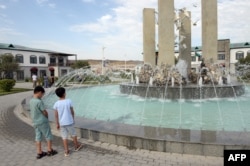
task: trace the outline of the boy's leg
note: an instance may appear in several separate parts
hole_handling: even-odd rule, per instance
[[[47,140],[47,150],[50,151],[52,150],[52,141],[51,140]]]
[[[78,142],[75,129],[73,125],[71,125],[70,127],[69,125],[69,130],[72,137],[75,148],[75,151],[77,151],[81,149],[83,145]]]
[[[40,141],[36,141],[37,154],[41,154],[42,153],[41,142]]]
[[[65,154],[65,156],[68,155],[69,151],[68,144],[68,140],[67,139],[68,133],[67,126],[60,126],[61,138],[62,136],[63,143]]]
[[[35,126],[35,136],[36,144],[37,154],[41,154],[42,153],[41,142],[42,138],[42,134],[40,130],[39,126]]]
[[[42,137],[42,133],[40,128],[40,124],[39,126],[35,126],[35,133],[36,139],[35,137],[36,142],[37,154],[36,158],[39,159],[47,155],[47,153],[42,151],[41,144]]]
[[[68,140],[64,138],[63,137],[63,142],[65,153],[68,153],[69,151],[68,144]]]
[[[78,149],[79,144],[78,143],[77,136],[72,136],[74,145],[76,150],[77,147]]]
[[[58,151],[53,150],[52,146],[52,142],[53,136],[51,132],[51,129],[49,123],[44,123],[42,126],[42,132],[45,137],[47,141],[47,146],[48,154],[47,152],[48,156],[52,156],[58,153],[56,152]]]
[[[51,129],[49,123],[45,123],[43,127],[44,130],[43,133],[47,141],[47,150],[48,152],[52,150],[52,141],[53,137],[51,131]]]

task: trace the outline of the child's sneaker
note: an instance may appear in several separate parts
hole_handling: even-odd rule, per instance
[[[75,148],[75,151],[79,151],[83,146],[83,144],[79,144],[77,148]]]
[[[68,151],[64,153],[64,156],[67,157],[69,156],[69,151]]]

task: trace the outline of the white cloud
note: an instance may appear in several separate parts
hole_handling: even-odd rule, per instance
[[[96,23],[91,23],[76,25],[70,27],[70,30],[76,32],[83,32],[85,31],[97,33],[103,33],[107,32],[108,29],[111,23],[112,17],[111,15],[106,15],[102,16],[102,17],[98,19]]]
[[[71,47],[67,47],[66,44],[61,43],[59,42],[51,41],[47,41],[43,40],[45,41],[38,40],[40,41],[32,40],[34,41],[30,41],[28,47],[36,48],[45,49],[51,50],[54,51],[69,53],[75,53],[73,49]]]
[[[108,53],[106,58],[111,59],[123,59],[126,52],[128,59],[141,59],[142,43],[142,11],[143,7],[149,7],[156,6],[156,0],[146,0],[148,1],[140,0],[135,1],[133,0],[119,0],[115,3],[119,5],[111,9],[109,13],[101,17],[95,22],[86,23],[79,25],[75,25],[70,28],[71,31],[86,33],[92,33],[93,37],[92,39],[96,44],[100,46],[104,45],[108,48],[104,51]]]
[[[157,0],[113,0],[117,4],[111,10],[102,17],[101,17],[94,22],[85,23],[77,25],[71,26],[69,30],[80,33],[91,34],[93,41],[99,46],[104,45],[108,47],[105,51],[109,52],[113,57],[119,59],[123,58],[123,55],[126,51],[128,59],[143,59],[140,55],[142,48],[142,12],[143,8],[155,8],[157,12]],[[249,31],[250,27],[250,9],[250,3],[246,0],[218,0],[218,35],[219,39],[230,38],[232,42],[244,42],[250,39],[250,35]],[[193,46],[201,45],[201,4],[200,0],[179,0],[175,2],[175,9],[180,9],[186,7],[188,11],[191,11],[191,17],[193,22],[198,20],[197,25],[192,27],[192,40]]]
[[[47,5],[51,8],[55,8],[56,6],[56,4],[54,3],[50,3]]]
[[[5,43],[9,41],[10,39],[14,38],[25,35],[21,33],[16,31],[15,29],[9,28],[0,28],[0,42],[4,42]]]
[[[3,14],[0,13],[0,26],[3,25],[7,26],[8,25],[9,26],[14,24],[14,22],[10,19],[9,19],[7,15]]]
[[[56,4],[55,3],[51,3],[51,0],[36,0],[37,4],[42,7],[48,7],[53,9],[56,8]]]
[[[36,0],[36,2],[40,5],[41,5],[48,2],[50,0]]]
[[[218,21],[219,27],[218,25],[219,33],[219,37],[222,38],[230,38],[232,43],[233,42],[245,42],[250,40],[250,35],[249,31],[250,27],[250,19],[248,16],[250,15],[250,11],[249,10],[250,6],[249,1],[245,0],[233,0],[229,1],[224,1],[220,3],[219,2],[218,11],[218,17],[219,15]]]
[[[96,1],[94,0],[82,0],[82,2],[89,3],[94,3]]]
[[[6,6],[5,5],[1,5],[0,3],[0,9],[6,9]]]
[[[8,15],[2,14],[0,12],[0,18],[6,18],[7,16]]]

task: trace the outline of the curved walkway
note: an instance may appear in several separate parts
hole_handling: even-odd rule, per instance
[[[7,166],[21,166],[25,165],[30,166],[36,165],[41,166],[48,166],[52,165],[57,166],[73,166],[77,165],[92,166],[145,166],[202,166],[223,166],[223,158],[219,157],[209,157],[190,155],[173,154],[160,152],[155,152],[144,150],[130,150],[125,147],[97,142],[89,142],[86,140],[80,139],[80,141],[84,143],[84,148],[78,152],[74,152],[68,157],[64,157],[62,142],[60,138],[55,136],[53,143],[54,147],[60,153],[52,157],[45,157],[39,160],[35,159],[36,153],[34,138],[34,132],[32,127],[21,120],[15,115],[14,110],[15,106],[21,102],[23,98],[33,94],[31,91],[22,93],[4,96],[0,96],[0,165]],[[42,147],[46,148],[46,143],[44,142]],[[69,146],[73,146],[72,141]]]

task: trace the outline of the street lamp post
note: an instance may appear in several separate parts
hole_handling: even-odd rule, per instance
[[[107,48],[103,46],[102,49],[102,76],[104,73],[103,69],[104,65],[104,60],[103,62],[104,58],[104,49]]]
[[[126,54],[124,55],[125,57],[125,74],[126,72]]]

